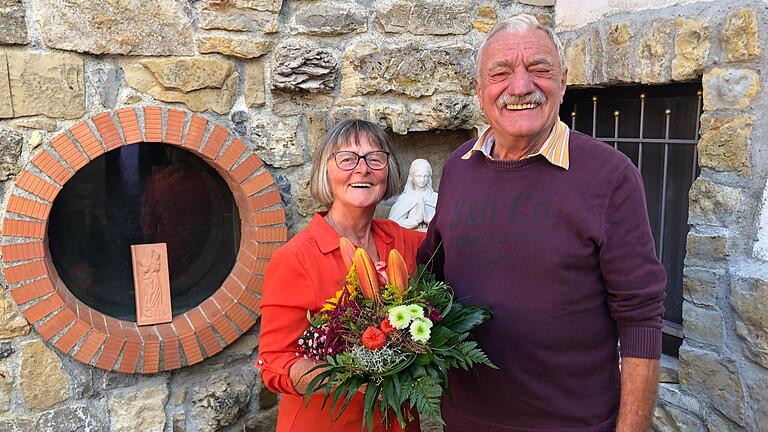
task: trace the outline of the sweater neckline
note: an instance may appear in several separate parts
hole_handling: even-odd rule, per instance
[[[499,160],[489,159],[484,157],[486,164],[491,168],[508,170],[521,169],[539,162],[546,159],[540,154],[534,156],[518,160]]]

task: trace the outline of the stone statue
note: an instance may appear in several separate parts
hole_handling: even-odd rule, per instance
[[[390,211],[388,218],[407,228],[426,231],[428,225],[434,216],[435,212],[438,194],[432,188],[432,167],[426,159],[414,159],[410,166],[408,178],[403,192],[397,199]]]

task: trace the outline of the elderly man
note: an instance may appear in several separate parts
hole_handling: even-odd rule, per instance
[[[520,15],[496,24],[478,52],[475,82],[480,106],[491,128],[462,146],[445,163],[436,213],[418,257],[449,283],[463,302],[490,306],[495,317],[476,331],[476,338],[499,368],[451,374],[451,396],[442,401],[447,432],[519,431],[554,432],[647,431],[656,393],[661,342],[661,321],[666,275],[656,256],[645,205],[642,179],[630,160],[610,146],[572,130],[557,118],[567,82],[562,45],[552,30],[540,25],[533,16]]]

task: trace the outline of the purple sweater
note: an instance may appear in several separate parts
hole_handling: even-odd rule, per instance
[[[624,357],[659,358],[661,346],[661,322],[666,276],[662,265],[657,260],[648,220],[641,177],[630,160],[610,146],[579,133],[570,132],[570,168],[567,172],[539,156],[519,161],[491,161],[476,151],[468,161],[459,158],[473,146],[475,140],[465,143],[450,156],[443,170],[436,213],[419,254],[419,262],[426,263],[432,255],[433,270],[453,287],[459,300],[466,304],[488,305],[495,316],[473,333],[499,370],[482,367],[469,372],[452,372],[449,384],[452,396],[443,399],[443,415],[447,424],[446,432],[522,431],[527,432],[597,432],[613,428],[618,411],[620,387],[617,341]]]

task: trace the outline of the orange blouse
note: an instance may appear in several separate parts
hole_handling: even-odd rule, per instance
[[[282,394],[278,411],[277,432],[359,432],[362,421],[362,393],[355,395],[341,417],[334,422],[328,404],[322,409],[322,392],[312,396],[309,406],[305,405],[305,397],[296,391],[289,375],[289,369],[297,360],[298,339],[308,326],[307,311],[314,313],[320,310],[326,299],[334,296],[347,272],[339,252],[339,234],[323,219],[324,213],[316,213],[307,227],[274,253],[266,270],[262,302],[262,315],[257,366],[261,369],[261,376],[265,386],[271,391]],[[402,254],[410,272],[415,269],[417,250],[424,237],[424,233],[406,229],[387,219],[373,219],[372,228],[379,257],[385,259],[392,248],[397,249]],[[374,431],[383,432],[387,431],[376,417]],[[390,431],[397,431],[398,427],[391,427]]]

